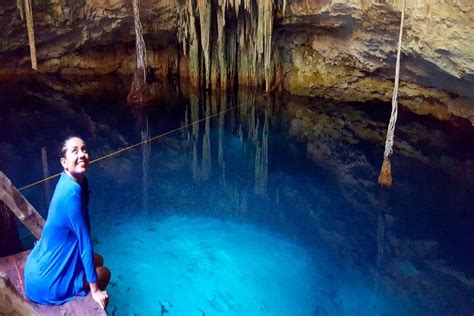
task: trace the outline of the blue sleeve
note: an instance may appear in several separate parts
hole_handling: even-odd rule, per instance
[[[66,211],[69,222],[70,227],[74,232],[77,237],[78,241],[79,251],[82,261],[86,276],[86,279],[89,283],[97,281],[97,276],[94,263],[94,256],[92,244],[88,229],[81,208],[80,197],[76,194],[71,197],[67,203]]]

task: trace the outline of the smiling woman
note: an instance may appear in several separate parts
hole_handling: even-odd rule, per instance
[[[85,142],[81,138],[76,136],[72,136],[65,140],[61,149],[61,157],[60,161],[66,173],[77,182],[81,183],[84,177],[88,167],[89,163],[89,157]]]
[[[89,158],[85,142],[81,138],[73,136],[66,139],[62,145],[60,162],[64,169],[58,182],[49,207],[48,216],[42,235],[29,256],[25,265],[25,294],[31,300],[37,303],[44,304],[59,305],[71,300],[77,296],[85,296],[90,289],[93,298],[102,308],[106,308],[108,300],[108,294],[104,291],[110,279],[110,271],[103,266],[103,260],[100,255],[94,254],[90,234],[90,224],[88,208],[89,200],[89,190],[88,181],[85,176],[89,163]]]

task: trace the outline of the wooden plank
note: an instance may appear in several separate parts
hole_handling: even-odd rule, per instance
[[[24,272],[24,265],[27,257],[30,251],[29,250],[8,257],[0,258],[0,275],[3,271],[5,283],[10,283],[10,289],[4,290],[9,292],[9,296],[13,295],[14,300],[23,306],[22,308],[27,308],[32,313],[16,313],[22,315],[67,315],[71,316],[108,315],[105,311],[101,309],[99,305],[92,299],[90,292],[86,297],[77,297],[73,300],[62,305],[57,306],[43,305],[37,304],[30,302],[25,299],[24,292],[23,278]],[[7,307],[6,305],[0,304],[0,316]],[[1,286],[2,282],[0,279],[0,294],[2,289]],[[30,307],[23,307],[25,303]],[[5,288],[9,286],[6,284]]]
[[[5,272],[0,272],[0,315],[34,315],[32,316],[40,315],[39,311],[36,309],[19,294],[11,283]]]
[[[36,210],[23,196],[15,187],[4,173],[0,171],[0,199],[6,206],[31,232],[37,239],[40,239],[43,227],[45,222],[41,215]]]

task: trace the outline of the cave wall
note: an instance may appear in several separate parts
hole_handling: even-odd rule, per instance
[[[141,5],[141,16],[148,53],[148,65],[159,79],[172,74],[188,78],[197,86],[205,76],[206,86],[226,88],[234,81],[241,85],[266,85],[268,89],[276,85],[293,94],[331,98],[344,101],[389,101],[392,95],[396,50],[402,1],[330,1],[288,0],[270,1],[240,0],[235,1],[219,0],[142,0]],[[417,113],[432,115],[440,119],[464,118],[474,124],[474,41],[472,37],[472,26],[474,22],[474,4],[470,1],[407,1],[401,61],[399,103]],[[135,41],[131,1],[117,0],[33,0],[33,14],[38,64],[38,71],[72,75],[132,74],[135,61],[134,47]],[[0,78],[31,71],[26,26],[16,2],[11,1],[0,6],[0,27],[3,31],[0,47]],[[270,39],[270,50],[266,45]]]
[[[390,100],[392,95],[396,53],[402,1],[382,1],[378,2],[356,1],[341,2],[337,1],[315,2],[312,6],[304,1],[291,3],[287,13],[278,21],[281,34],[276,51],[283,52],[286,75],[285,88],[295,94],[328,97],[345,101]],[[474,21],[474,5],[467,1],[407,1],[401,61],[399,103],[417,113],[424,114],[429,113],[440,119],[447,119],[454,115],[466,118],[474,122],[473,100],[474,96],[474,42],[471,34]]]

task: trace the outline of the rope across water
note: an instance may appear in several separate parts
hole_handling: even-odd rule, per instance
[[[260,96],[253,99],[234,106],[227,109],[195,121],[187,124],[180,127],[146,139],[138,143],[128,146],[105,155],[90,161],[90,164],[92,164],[105,159],[110,158],[117,155],[134,148],[149,142],[153,141],[171,134],[194,125],[211,118],[220,115],[238,108],[265,97],[271,93],[278,85],[275,85],[272,89],[265,93]],[[50,180],[59,176],[61,172],[19,188],[19,191],[25,190],[36,185]]]

